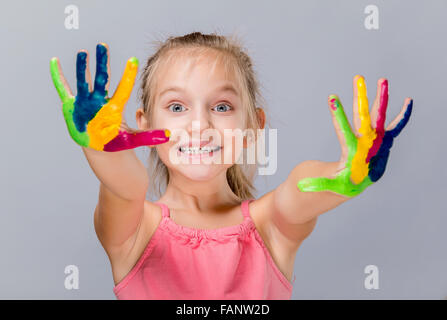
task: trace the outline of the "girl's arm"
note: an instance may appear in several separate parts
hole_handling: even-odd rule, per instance
[[[326,162],[314,160],[310,160],[301,163],[294,168],[285,181],[274,190],[274,197],[276,213],[281,215],[282,219],[291,225],[302,224],[306,223],[324,213],[336,207],[342,203],[350,199],[350,197],[327,191],[317,192],[302,192],[297,186],[297,182],[305,178],[316,177],[324,177],[329,178],[335,176],[340,167],[339,162]]]
[[[321,214],[360,194],[366,188],[378,180],[384,173],[390,149],[394,140],[408,122],[412,109],[412,99],[407,98],[399,115],[384,129],[386,111],[388,99],[388,81],[383,78],[379,79],[377,93],[372,112],[370,117],[365,84],[362,76],[356,76],[353,81],[354,93],[354,123],[356,130],[356,135],[352,130],[337,95],[330,95],[328,101],[333,121],[342,150],[341,158],[338,162],[306,161],[295,167],[284,183],[274,190],[272,198],[275,216],[272,218],[278,230],[296,243],[303,240],[309,233],[309,229],[314,227],[316,218]]]
[[[109,254],[122,249],[124,244],[127,240],[131,241],[131,236],[134,235],[142,219],[145,198],[148,186],[148,176],[146,169],[133,150],[127,150],[116,152],[108,152],[98,151],[93,149],[82,147],[84,153],[88,161],[91,168],[100,182],[98,203],[95,209],[94,217],[95,225],[95,230],[99,239],[103,246]]]
[[[94,215],[95,229],[99,239],[107,253],[115,257],[120,256],[131,248],[143,217],[143,211],[148,183],[148,176],[145,168],[132,149],[139,146],[150,146],[167,142],[169,138],[169,130],[155,130],[145,131],[135,130],[131,132],[122,129],[124,108],[131,94],[138,68],[138,59],[130,58],[127,62],[125,70],[116,90],[112,97],[108,98],[108,87],[110,76],[108,46],[102,43],[97,45],[96,52],[96,70],[93,89],[88,66],[88,54],[84,49],[78,52],[76,64],[77,96],[73,95],[63,75],[58,58],[52,58],[50,62],[50,69],[53,82],[62,102],[62,109],[67,128],[72,139],[81,146],[90,166],[100,182],[99,200]]]

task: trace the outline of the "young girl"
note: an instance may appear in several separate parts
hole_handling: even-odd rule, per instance
[[[81,146],[92,169],[100,181],[99,200],[94,213],[94,222],[96,233],[110,260],[115,285],[114,292],[118,299],[290,299],[292,291],[292,278],[295,255],[302,242],[313,230],[318,216],[357,195],[382,176],[393,140],[407,123],[412,109],[412,100],[407,98],[400,113],[385,130],[384,126],[388,95],[387,79],[379,79],[377,94],[370,117],[363,76],[354,77],[354,131],[352,130],[337,96],[329,96],[328,102],[342,150],[340,160],[335,162],[307,161],[296,166],[285,181],[275,189],[257,199],[253,196],[253,174],[247,171],[247,166],[235,163],[241,153],[251,142],[243,135],[243,144],[237,147],[233,137],[230,144],[221,140],[204,138],[207,129],[223,136],[227,129],[263,129],[266,121],[263,109],[259,107],[261,97],[250,59],[237,42],[215,34],[206,35],[196,32],[181,37],[171,38],[161,44],[155,54],[149,58],[142,74],[141,105],[136,114],[139,130],[129,129],[121,115],[130,96],[137,72],[138,62],[136,58],[129,59],[123,76],[113,96],[108,99],[109,71],[107,44],[98,44],[96,55],[97,60],[94,88],[91,84],[87,51],[81,50],[77,57],[77,95],[73,96],[64,78],[57,58],[51,59],[50,66],[53,80],[63,104],[63,112],[70,135]],[[132,149],[140,146],[151,146],[149,174]],[[157,202],[146,201],[146,194],[149,186],[152,191],[164,181],[166,191]],[[186,132],[186,139],[173,139],[175,130]],[[190,162],[175,163],[173,156]],[[228,155],[231,161],[222,161]]]

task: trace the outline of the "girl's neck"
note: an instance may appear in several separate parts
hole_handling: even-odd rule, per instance
[[[234,194],[229,185],[226,176],[226,171],[223,172],[210,180],[204,181],[191,180],[182,175],[170,174],[170,180],[165,193],[159,201],[168,205],[169,207],[178,209],[185,210],[199,214],[205,212],[216,212],[221,208],[240,204],[240,199]]]

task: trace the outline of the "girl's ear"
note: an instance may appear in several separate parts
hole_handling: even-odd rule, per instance
[[[263,109],[258,107],[257,109],[256,107],[256,110],[258,118],[261,128],[262,129],[264,129],[265,125],[265,114],[263,110]]]
[[[146,117],[145,117],[143,108],[138,108],[136,112],[136,120],[138,127],[138,129],[143,130],[148,130],[148,123]]]

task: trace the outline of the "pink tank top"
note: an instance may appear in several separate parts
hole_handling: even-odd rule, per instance
[[[165,204],[157,203],[162,209],[162,219],[138,261],[129,273],[114,287],[113,291],[118,299],[163,299],[178,300],[207,299],[211,300],[220,299],[224,300],[233,299],[249,300],[256,299],[291,299],[292,285],[282,273],[275,264],[256,227],[249,213],[249,205],[251,199],[242,202],[241,207],[244,218],[242,224],[216,229],[196,229],[179,225],[170,219],[169,209]]]

